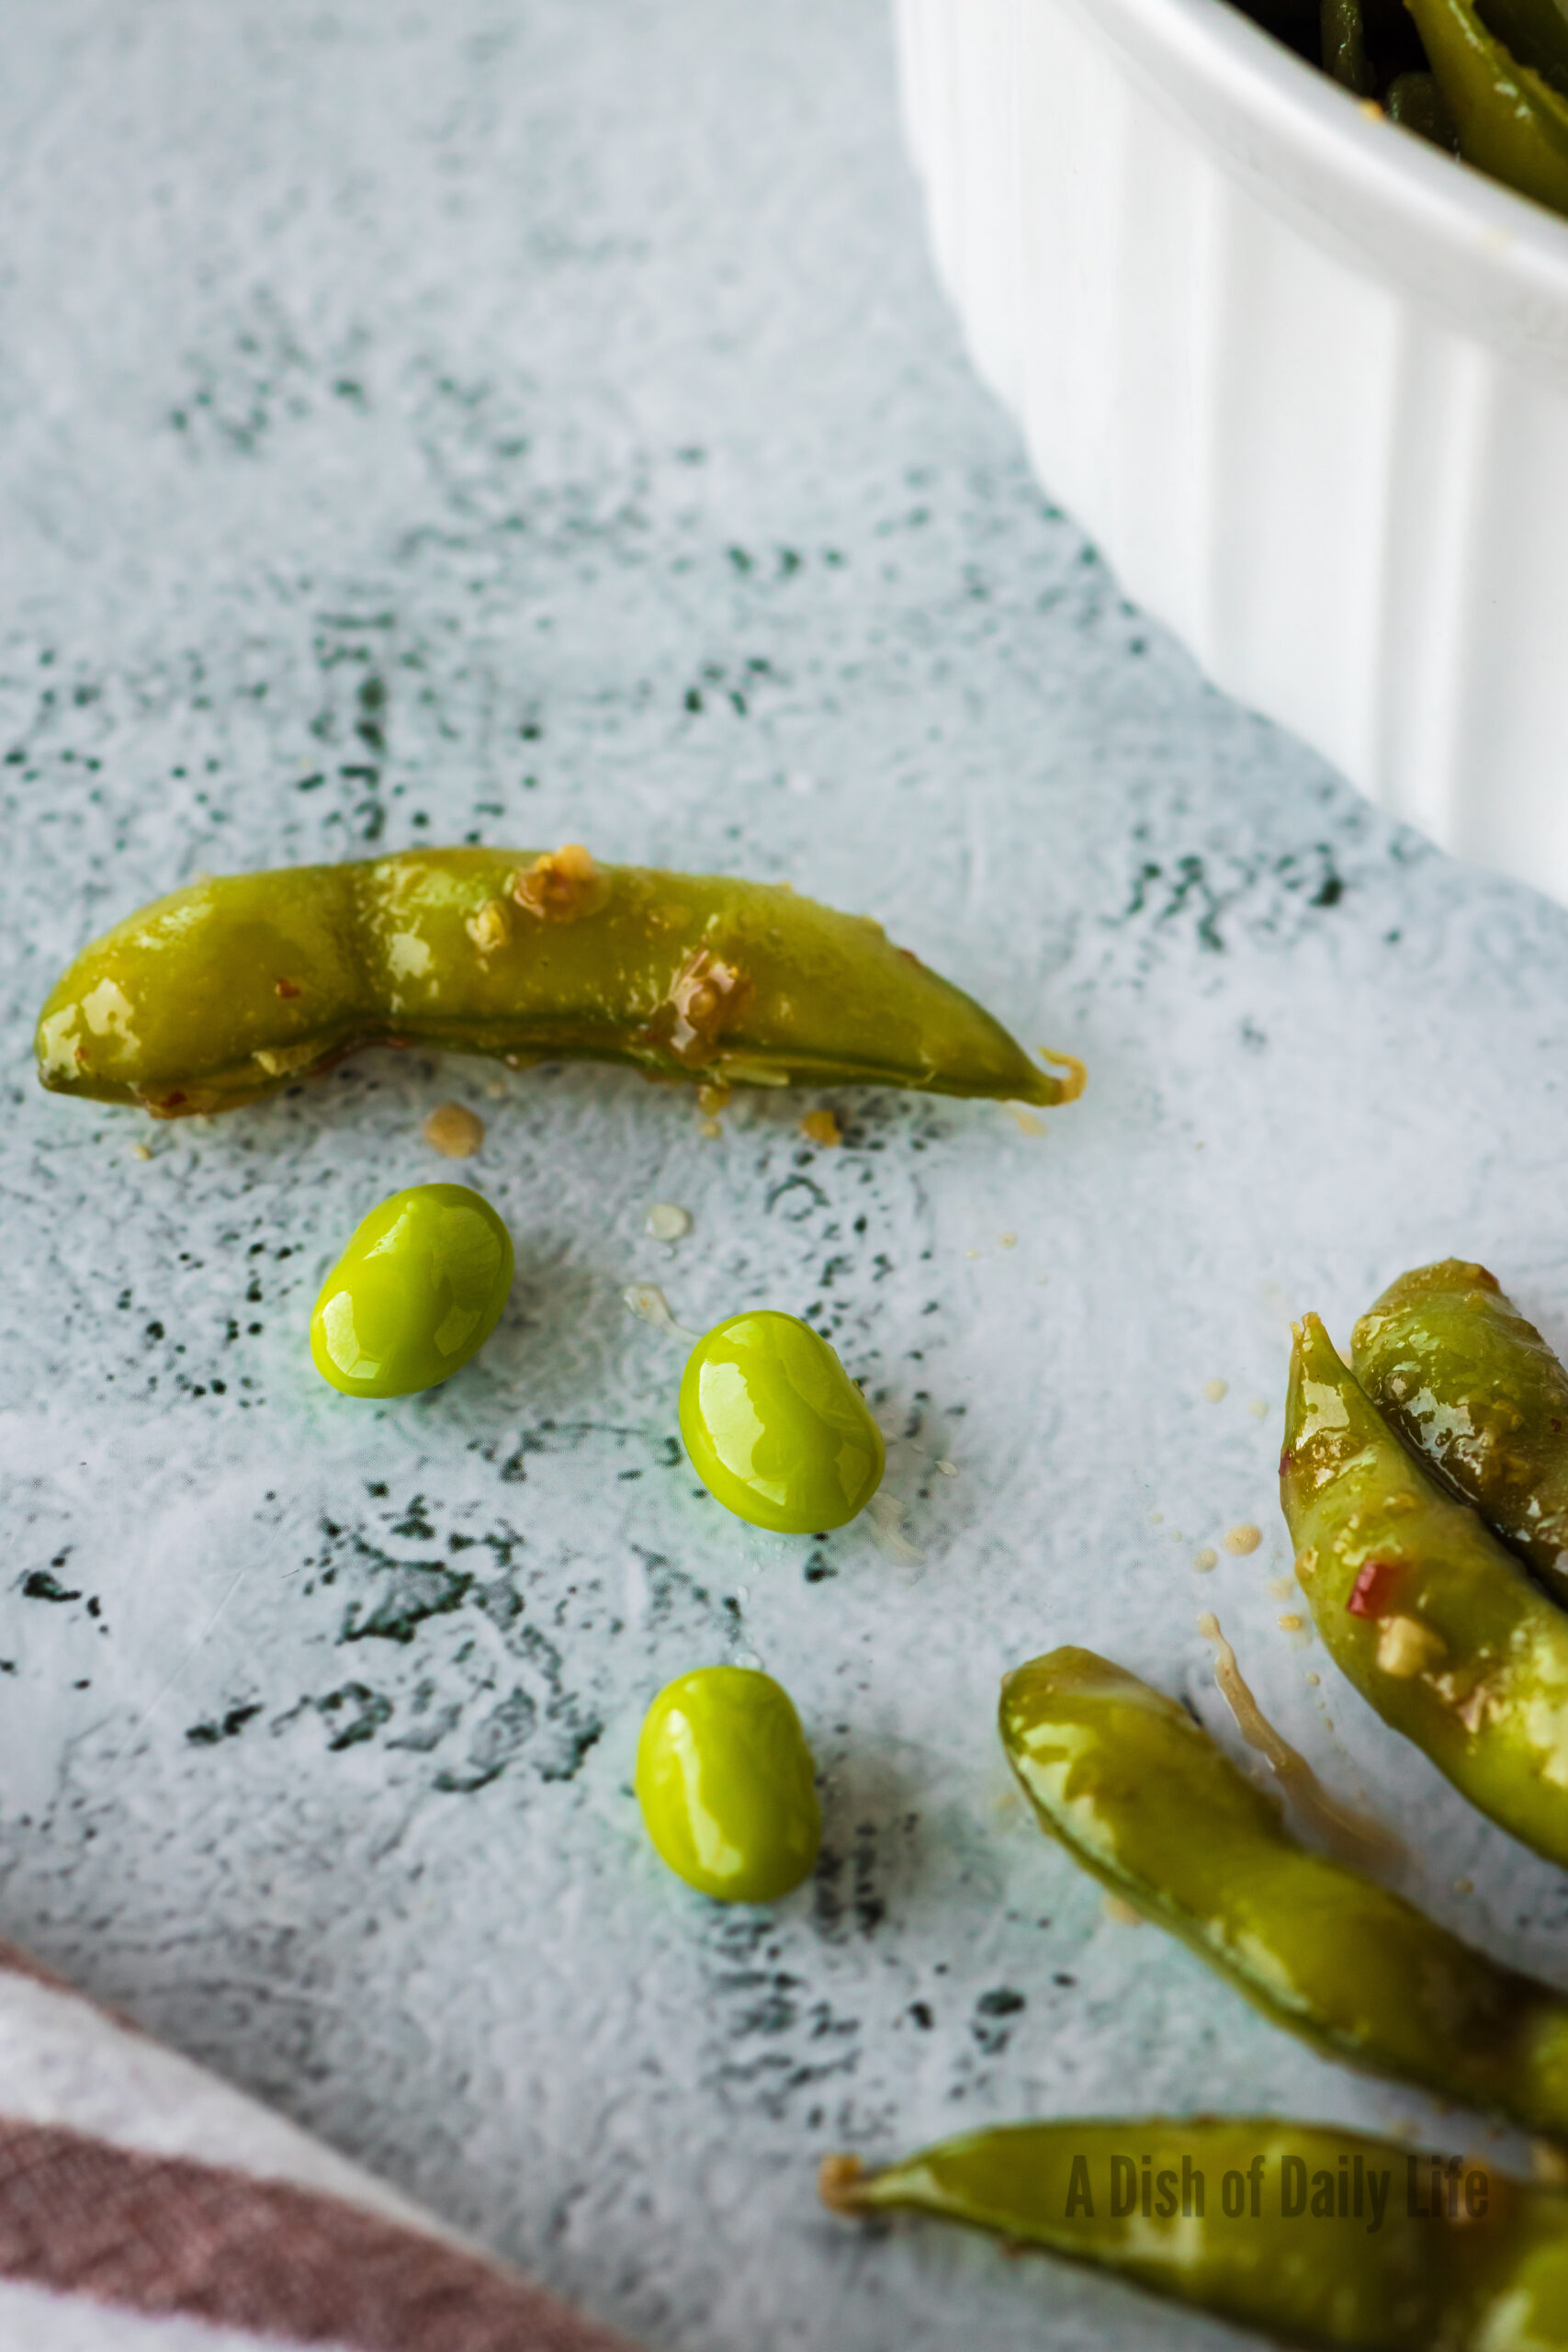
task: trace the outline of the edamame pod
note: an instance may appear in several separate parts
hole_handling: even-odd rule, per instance
[[[1425,2085],[1438,2095],[1506,2114],[1533,2131],[1568,2137],[1568,1999],[1470,1949],[1395,1894],[1300,1844],[1272,1796],[1251,1782],[1180,1705],[1093,1651],[1066,1646],[1024,1665],[1004,1679],[998,1718],[1004,1750],[1043,1826],[1103,1884],[1183,1940],[1273,2021],[1337,2059]]]
[[[1406,1272],[1391,1284],[1353,1329],[1352,1363],[1359,1381],[1394,1429],[1536,1573],[1561,1601],[1568,1602],[1568,1372],[1483,1266],[1451,1259]]]
[[[1083,1088],[1082,1066],[1063,1056],[1064,1075],[1047,1074],[973,1001],[892,944],[874,920],[838,913],[779,886],[599,865],[573,845],[547,855],[473,848],[411,852],[359,864],[294,868],[195,883],[132,916],[87,947],[53,989],[39,1020],[36,1046],[41,1081],[58,1091],[141,1104],[160,1117],[218,1111],[259,1099],[368,1045],[411,1045],[502,1057],[514,1066],[573,1057],[631,1064],[658,1078],[752,1086],[865,1082],[1047,1104],[1070,1100]]]
[[[1432,74],[1420,69],[1403,72],[1391,82],[1383,103],[1389,119],[1449,153],[1458,153],[1458,137],[1453,117]]]
[[[1281,1502],[1297,1554],[1295,1568],[1319,1631],[1340,1668],[1382,1717],[1422,1748],[1471,1803],[1540,1854],[1568,1867],[1568,1621],[1469,1506],[1454,1500],[1405,1449],[1332,1347],[1317,1317],[1296,1326],[1280,1469]]]
[[[855,2157],[828,2158],[818,2178],[824,2203],[857,2218],[904,2208],[993,2233],[1013,2250],[1037,2248],[1106,2268],[1158,2293],[1287,2342],[1358,2352],[1562,2352],[1568,2346],[1568,2196],[1559,2189],[1507,2177],[1479,2158],[1445,2160],[1342,2128],[1263,2119],[1156,2118],[1036,2122],[972,2132],[866,2175]]]
[[[1460,152],[1464,160],[1552,209],[1568,213],[1568,100],[1529,56],[1516,53],[1510,40],[1529,41],[1529,28],[1545,22],[1548,12],[1514,0],[1487,10],[1490,26],[1472,0],[1407,0],[1431,69],[1456,127]]]

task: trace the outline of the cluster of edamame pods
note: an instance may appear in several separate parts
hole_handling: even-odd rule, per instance
[[[1568,1862],[1568,1374],[1483,1267],[1452,1260],[1402,1276],[1355,1327],[1352,1371],[1312,1316],[1296,1328],[1280,1482],[1300,1581],[1332,1656],[1386,1720],[1415,1740],[1473,1803],[1541,1855]],[[1551,2352],[1568,2346],[1568,2194],[1332,2127],[1246,2119],[1031,2123],[964,2136],[867,2176],[853,2158],[829,2159],[820,2186],[829,2204],[854,2215],[908,2207],[1105,2267],[1284,2341],[1379,2352]],[[1119,1898],[1179,1937],[1274,2022],[1353,2065],[1407,2081],[1568,2144],[1568,1997],[1489,1959],[1348,1864],[1310,1850],[1184,1709],[1107,1659],[1071,1646],[1033,1660],[1005,1679],[998,1728],[1011,1768],[1043,1826]]]
[[[1360,99],[1381,107],[1390,119],[1550,208],[1568,213],[1568,19],[1554,0],[1239,0],[1246,12]]]
[[[43,1008],[38,1047],[45,1084],[175,1116],[254,1100],[374,1041],[499,1053],[513,1063],[581,1054],[722,1085],[853,1080],[1039,1102],[1071,1100],[1083,1074],[1043,1075],[980,1009],[861,924],[774,888],[604,867],[576,848],[537,857],[449,851],[194,886],[125,922],[79,957]],[[1311,1316],[1297,1329],[1280,1477],[1302,1585],[1331,1653],[1356,1686],[1488,1815],[1550,1859],[1568,1865],[1568,1374],[1483,1268],[1451,1261],[1402,1277],[1356,1328],[1351,1370]],[[1275,2118],[1034,2123],[964,2136],[868,2176],[849,2157],[823,2167],[824,2198],[850,2214],[908,2206],[1086,2261],[1282,2339],[1378,2352],[1568,2352],[1568,2195],[1477,2165],[1441,2165],[1362,2134]],[[1114,1894],[1183,1939],[1271,2019],[1334,2055],[1568,2141],[1568,1997],[1493,1962],[1346,1863],[1310,1850],[1183,1709],[1103,1657],[1064,1647],[1010,1675],[999,1705],[1003,1748],[1041,1824]],[[810,1873],[821,1832],[811,1755],[788,1694],[759,1670],[720,1666],[679,1676],[652,1702],[639,1737],[636,1788],[656,1850],[689,1883],[725,1901],[774,1902]],[[792,1317],[761,1310],[725,1319],[691,1351],[678,1411],[686,1451],[711,1493],[739,1516],[784,1534],[844,1525],[874,1494],[885,1463],[877,1425],[827,1341]],[[503,1220],[467,1187],[433,1183],[394,1196],[367,1217],[321,1292],[310,1334],[317,1368],[349,1395],[397,1396],[445,1380],[481,1347],[505,1307],[514,1254]]]

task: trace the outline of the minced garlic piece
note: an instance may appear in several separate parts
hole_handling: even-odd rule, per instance
[[[1381,1670],[1398,1679],[1413,1679],[1446,1657],[1446,1645],[1433,1630],[1409,1616],[1394,1615],[1382,1620],[1379,1627],[1375,1661]]]
[[[304,1069],[320,1058],[321,1048],[314,1041],[290,1046],[255,1049],[252,1057],[268,1077],[282,1077]]]
[[[483,1121],[471,1109],[455,1102],[446,1102],[431,1111],[422,1124],[421,1133],[425,1142],[443,1156],[451,1159],[465,1159],[475,1155],[483,1145],[486,1131]]]
[[[511,917],[505,903],[497,898],[487,901],[465,921],[465,930],[481,954],[490,955],[506,944],[511,933]]]
[[[667,1000],[649,1024],[648,1035],[690,1067],[699,1067],[715,1057],[719,1035],[743,1012],[752,994],[752,982],[741,969],[702,947],[689,956],[672,981]]]
[[[529,868],[520,870],[510,878],[510,892],[519,907],[540,921],[565,924],[599,910],[608,895],[608,887],[585,846],[570,842],[555,853],[541,854]]]

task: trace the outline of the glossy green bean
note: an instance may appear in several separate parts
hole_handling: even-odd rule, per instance
[[[1469,1506],[1455,1500],[1405,1448],[1335,1351],[1318,1318],[1309,1316],[1296,1328],[1280,1468],[1281,1503],[1296,1549],[1296,1572],[1324,1640],[1339,1667],[1385,1720],[1416,1743],[1477,1808],[1546,1857],[1568,1866],[1568,1620]]]
[[[1322,0],[1320,39],[1323,69],[1355,95],[1370,96],[1376,89],[1376,76],[1368,55],[1365,27],[1360,0]]]
[[[1187,1944],[1272,2020],[1335,2058],[1422,2084],[1440,2096],[1506,2114],[1535,2132],[1568,2137],[1568,1999],[1473,1951],[1391,1891],[1300,1844],[1273,1796],[1251,1783],[1180,1705],[1092,1651],[1064,1647],[1022,1666],[1003,1681],[998,1726],[1010,1763],[1043,1826],[1106,1886]]]
[[[1562,2190],[1510,2178],[1478,2158],[1445,2160],[1338,2127],[1260,2119],[1154,2118],[1034,2122],[965,2134],[867,2175],[854,2157],[829,2158],[819,2177],[823,2201],[842,2214],[864,2218],[903,2208],[988,2233],[1015,2252],[1036,2248],[1105,2268],[1156,2292],[1294,2346],[1339,2346],[1339,2352],[1563,2352],[1568,2346],[1568,2199]]]
[[[1484,1266],[1450,1259],[1399,1276],[1354,1328],[1352,1364],[1359,1383],[1394,1429],[1527,1564],[1559,1600],[1568,1601],[1568,1373]]]
[[[38,1023],[39,1075],[54,1091],[141,1104],[160,1117],[218,1111],[262,1098],[368,1045],[411,1045],[502,1057],[513,1066],[573,1057],[628,1063],[650,1076],[728,1086],[856,1082],[1053,1104],[1081,1091],[1082,1066],[1063,1056],[1065,1074],[1047,1074],[971,999],[890,944],[876,922],[835,912],[779,886],[599,865],[573,845],[548,855],[476,848],[410,852],[358,865],[310,866],[195,883],[134,915],[86,947],[51,991]]]

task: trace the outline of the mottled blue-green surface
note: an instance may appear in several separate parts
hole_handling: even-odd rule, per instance
[[[1195,2105],[1395,2121],[1464,2149],[1483,2127],[1348,2076],[1279,2037],[1153,1929],[1121,1927],[1011,1798],[991,1724],[1001,1670],[1065,1638],[1103,1646],[1227,1726],[1194,1619],[1213,1606],[1270,1713],[1333,1784],[1409,1838],[1408,1888],[1503,1953],[1561,1976],[1562,1883],[1480,1821],[1288,1631],[1273,1470],[1291,1310],[1318,1306],[1337,1334],[1402,1265],[1452,1251],[1483,1256],[1558,1343],[1567,1341],[1568,916],[1393,831],[1296,746],[1212,694],[1036,489],[935,295],[895,129],[888,30],[877,0],[536,0],[246,8],[209,0],[34,0],[0,25],[0,728],[5,1266],[0,1295],[0,1929],[665,2352],[1195,2351],[1235,2339],[1099,2280],[915,2227],[869,2240],[815,2204],[823,2152],[889,2153],[990,2118]],[[30,1020],[54,972],[93,930],[191,874],[465,837],[761,874],[871,912],[1021,1033],[1089,1057],[1089,1094],[1031,1137],[1000,1107],[840,1096],[841,1149],[804,1140],[797,1100],[745,1101],[707,1137],[688,1097],[602,1069],[522,1074],[381,1055],[257,1112],[169,1126],[40,1094],[30,1075]],[[705,1501],[675,1446],[679,1349],[621,1306],[629,1281],[660,1281],[687,1325],[765,1303],[818,1323],[875,1400],[912,1560],[863,1522],[821,1544],[765,1537]],[[377,1197],[442,1174],[418,1125],[448,1098],[479,1110],[489,1140],[467,1170],[512,1223],[520,1276],[496,1340],[449,1388],[378,1408],[333,1395],[310,1368],[305,1325],[320,1275]],[[727,1657],[763,1663],[795,1694],[824,1774],[825,1855],[815,1883],[770,1915],[710,1907],[654,1861],[628,1784],[640,1713],[671,1674]],[[1264,1544],[1198,1575],[1192,1556],[1248,1520]],[[642,1229],[660,1199],[694,1220],[671,1249]]]

